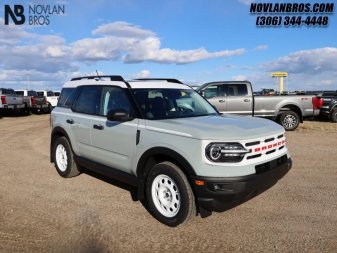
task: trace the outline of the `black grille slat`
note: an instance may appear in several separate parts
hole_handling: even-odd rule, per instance
[[[253,141],[255,142],[246,143],[245,146],[247,147],[256,145],[260,144],[260,141]]]
[[[274,136],[273,138],[269,138],[264,141],[265,143],[270,142],[275,140]]]
[[[252,155],[247,157],[247,160],[256,158],[261,157],[262,154],[255,154],[257,155]]]
[[[283,137],[285,135],[281,134],[283,135],[279,135],[277,138],[279,139]]]

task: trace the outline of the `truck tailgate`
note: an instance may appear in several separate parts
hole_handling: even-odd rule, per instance
[[[9,105],[21,105],[23,102],[23,97],[21,95],[7,94],[8,95],[4,95],[6,99],[6,104]]]

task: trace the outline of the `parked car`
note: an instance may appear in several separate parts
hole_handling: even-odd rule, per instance
[[[320,116],[328,119],[335,123],[337,123],[337,91],[335,92],[326,92],[320,95],[320,96],[322,99],[323,100],[322,105],[320,112]]]
[[[19,95],[23,96],[23,102],[25,106],[24,109],[27,112],[41,112],[39,111],[45,112],[48,110],[48,106],[47,101],[45,96],[38,96],[37,92],[32,90],[28,90],[24,89],[25,90],[15,90],[15,93]]]
[[[303,118],[317,116],[319,113],[319,98],[314,95],[280,95],[258,96],[254,95],[251,83],[247,81],[221,81],[219,82],[212,82],[202,85],[197,91],[207,99],[211,104],[217,108],[219,112],[226,114],[236,114],[270,118],[282,125],[288,132],[296,129],[301,121],[303,123]]]
[[[24,98],[20,95],[15,94],[15,93],[13,89],[5,88],[0,88],[0,110],[10,110],[19,111],[24,108],[23,99]]]
[[[51,111],[57,104],[58,100],[58,96],[55,95],[53,91],[48,91],[44,90],[46,91],[37,91],[37,94],[40,96],[45,96],[47,98],[48,110]]]
[[[79,175],[83,168],[95,171],[133,186],[137,189],[137,196],[139,200],[147,201],[151,214],[161,222],[169,226],[176,226],[185,222],[198,212],[203,218],[215,211],[220,212],[234,207],[250,199],[271,187],[288,172],[292,165],[286,142],[283,128],[270,120],[229,115],[222,116],[201,96],[190,87],[172,79],[135,80],[126,82],[121,76],[90,76],[75,78],[64,84],[57,107],[51,112],[51,138],[50,155],[59,175],[66,178]]]

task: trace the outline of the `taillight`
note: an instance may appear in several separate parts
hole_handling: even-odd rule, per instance
[[[323,106],[323,98],[315,97],[314,97],[312,99],[313,108],[314,110],[319,109]]]
[[[1,96],[1,103],[3,104],[7,104],[6,101],[6,96]]]
[[[31,98],[31,102],[33,106],[34,105],[36,104],[36,99],[33,95]]]

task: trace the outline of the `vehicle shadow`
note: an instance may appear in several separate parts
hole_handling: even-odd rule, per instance
[[[81,172],[88,175],[100,180],[106,183],[113,185],[130,192],[131,197],[133,201],[137,201],[137,188],[124,183],[110,178],[101,174],[95,172],[85,168],[81,168]]]
[[[116,180],[110,178],[101,174],[95,172],[85,168],[81,167],[81,173],[83,173],[93,177],[104,182],[120,188],[124,190],[129,191],[132,201],[137,202],[135,201],[140,201],[144,208],[150,213],[152,212],[150,212],[146,197],[143,198],[145,199],[140,200],[138,199],[137,192],[137,188],[135,187]]]

